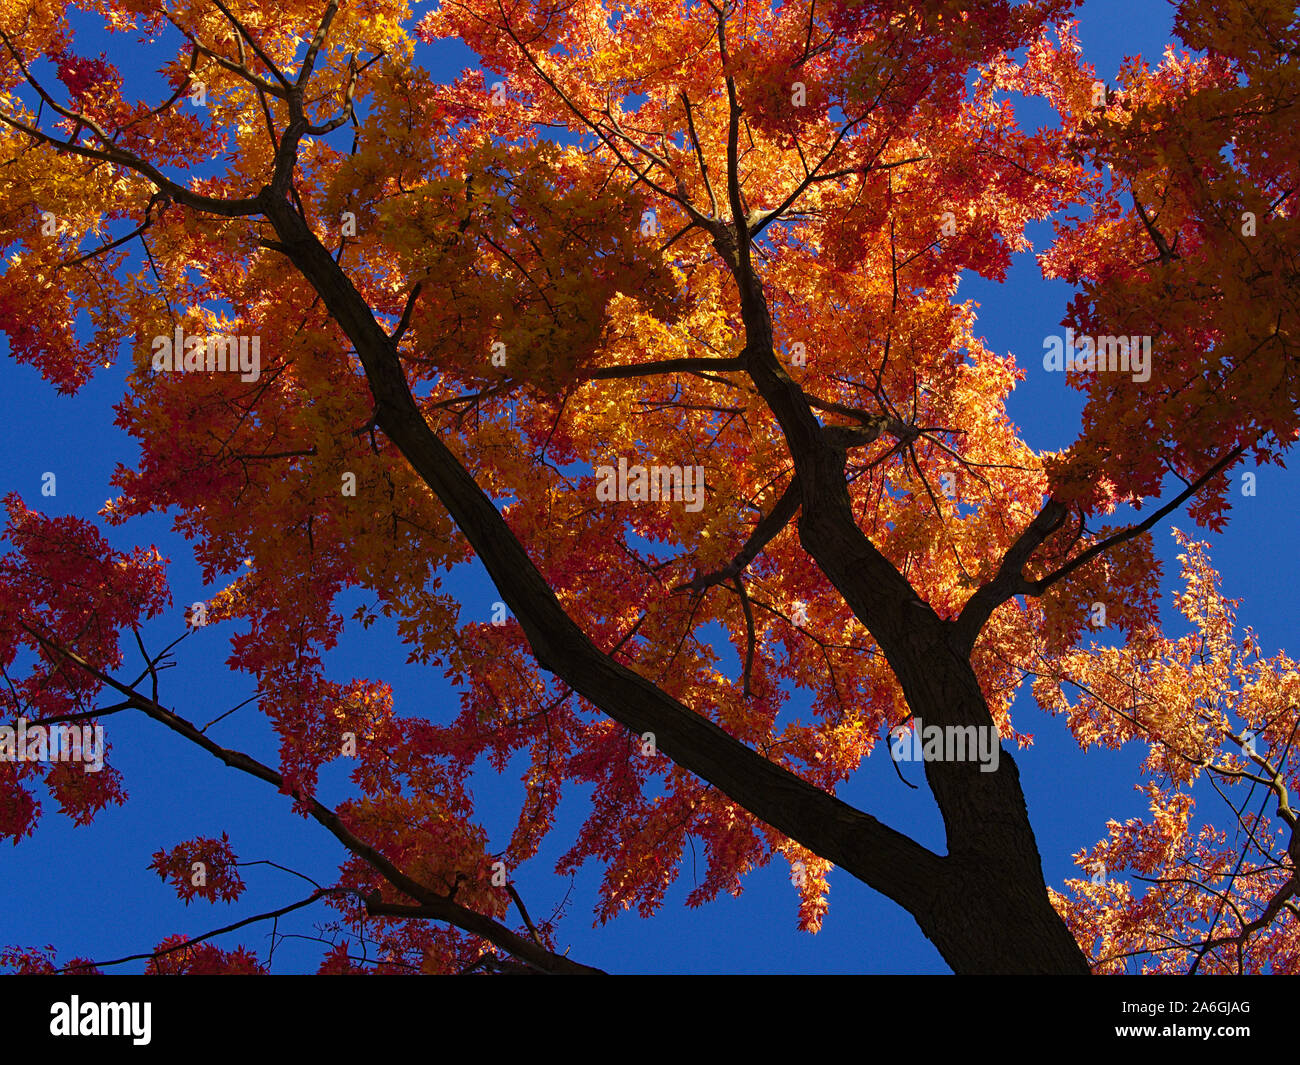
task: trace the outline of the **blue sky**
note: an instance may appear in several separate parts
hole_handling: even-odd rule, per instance
[[[236,772],[137,714],[106,718],[112,761],[123,773],[131,802],[102,812],[91,827],[74,827],[49,804],[35,837],[0,851],[0,945],[57,945],[64,960],[75,954],[102,960],[148,950],[168,933],[197,934],[306,895],[302,881],[266,865],[242,870],[248,890],[236,905],[182,904],[147,866],[154,851],[192,837],[228,834],[241,860],[269,859],[328,884],[345,852],[323,829],[295,815],[275,789]],[[572,786],[542,854],[512,876],[535,918],[568,901],[558,940],[577,960],[618,972],[810,972],[942,973],[948,969],[905,912],[838,869],[831,874],[830,911],[818,936],[796,931],[797,899],[783,860],[747,877],[744,894],[691,911],[683,902],[696,881],[691,849],[662,910],[650,920],[629,912],[600,928],[591,927],[600,869],[590,864],[571,882],[551,872],[585,814],[586,789]],[[135,445],[112,424],[111,406],[122,394],[126,360],[96,376],[76,397],[59,397],[33,370],[0,358],[0,400],[7,456],[0,473],[0,494],[16,490],[34,510],[91,517],[115,491],[108,482],[117,462],[133,463]],[[1104,836],[1106,822],[1147,813],[1135,790],[1141,750],[1081,752],[1063,722],[1043,715],[1027,696],[1016,705],[1016,725],[1036,736],[1033,748],[1015,752],[1049,885],[1079,874],[1069,856]],[[1083,396],[1041,368],[1042,338],[1057,331],[1070,293],[1066,284],[1042,282],[1032,253],[1018,255],[1004,284],[964,277],[958,295],[980,303],[978,331],[996,353],[1014,352],[1029,374],[1010,400],[1010,415],[1035,448],[1060,448],[1075,437]],[[1290,535],[1297,518],[1295,473],[1270,467],[1260,471],[1257,495],[1236,498],[1227,532],[1208,538],[1228,595],[1243,599],[1240,618],[1254,627],[1267,654],[1297,645],[1292,596],[1299,566]],[[406,665],[406,649],[383,623],[350,634],[327,660],[333,679],[365,676],[389,680],[400,712],[438,717],[454,713],[459,700],[436,669]],[[1140,53],[1154,63],[1171,37],[1173,6],[1154,0],[1088,0],[1078,18],[1085,58],[1110,82],[1124,57]],[[231,626],[212,626],[186,638],[164,678],[163,701],[202,725],[252,693],[249,678],[225,670]],[[941,821],[927,790],[901,787],[881,745],[840,795],[926,844],[942,850]],[[102,531],[118,549],[154,542],[168,557],[175,609],[145,630],[150,647],[157,649],[183,631],[185,605],[210,595],[168,516],[153,516]],[[515,767],[499,778],[489,769],[476,775],[474,791],[493,850],[507,841],[523,792]],[[447,583],[470,617],[486,620],[497,597],[480,569],[462,566]],[[253,711],[246,710],[218,738],[274,764],[277,742]],[[314,971],[324,947],[308,938],[285,938],[276,945],[273,969],[285,973]],[[337,762],[322,773],[321,799],[332,805],[347,795],[347,764]],[[279,932],[311,938],[314,922],[332,917],[323,905],[282,920]],[[266,959],[269,926],[257,926],[216,940],[226,950],[242,942]],[[1165,561],[1166,592],[1177,570],[1168,520],[1155,531],[1156,550]],[[442,76],[458,74],[462,60],[423,52],[420,59]],[[1031,105],[1017,110],[1029,127],[1047,120],[1045,109]],[[58,475],[57,497],[41,496],[41,477],[48,470]],[[1030,229],[1037,251],[1051,238],[1044,223]],[[90,52],[123,46],[120,38],[83,46]],[[1171,633],[1183,631],[1165,599]],[[138,961],[111,971],[141,972]],[[1188,518],[1171,522],[1191,532]]]

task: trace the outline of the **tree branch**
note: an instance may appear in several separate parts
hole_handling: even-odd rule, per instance
[[[698,575],[690,581],[676,587],[673,591],[684,591],[702,592],[708,588],[738,577],[759,554],[769,542],[787,526],[799,509],[802,493],[797,477],[791,480],[771,511],[761,519],[741,549],[727,566],[707,574]]]
[[[192,938],[187,938],[184,942],[151,952],[130,955],[106,961],[92,962],[74,967],[64,966],[59,972],[76,972],[91,966],[98,968],[115,965],[137,960],[155,960],[166,955],[183,950],[196,944],[257,922],[277,918],[312,904],[322,898],[342,894],[354,894],[350,888],[330,888],[315,891],[310,896],[278,909],[250,917]]]
[[[768,760],[639,675],[601,652],[570,618],[496,508],[471,475],[428,426],[414,400],[396,351],[360,294],[290,204],[267,197],[267,213],[292,261],[310,282],[359,354],[375,399],[378,423],[448,510],[483,563],[507,605],[516,616],[539,664],[568,683],[576,692],[636,734],[655,732],[658,749],[784,834],[845,869],[914,912],[927,909],[945,868],[938,855]]]
[[[415,916],[435,918],[482,937],[546,972],[577,974],[599,973],[595,969],[554,954],[538,944],[518,935],[493,919],[462,906],[428,888],[404,873],[383,855],[349,830],[337,813],[314,798],[287,787],[281,774],[244,753],[222,747],[202,733],[188,721],[95,667],[75,653],[48,639],[20,620],[19,626],[49,650],[68,659],[95,678],[124,695],[134,707],[208,752],[225,764],[273,785],[302,803],[309,814],[351,852],[374,869],[400,891],[421,903]],[[380,913],[367,902],[368,911]]]

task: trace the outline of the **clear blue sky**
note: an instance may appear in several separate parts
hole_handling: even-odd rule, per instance
[[[300,880],[264,865],[242,870],[249,890],[236,905],[182,904],[147,866],[154,851],[192,837],[228,834],[241,860],[269,859],[330,883],[345,852],[323,829],[295,815],[274,789],[223,766],[140,715],[120,714],[106,720],[112,760],[124,775],[130,802],[101,812],[92,827],[74,827],[48,803],[36,836],[0,851],[0,946],[56,944],[64,961],[74,954],[102,959],[146,951],[169,933],[197,934],[306,895]],[[747,877],[745,894],[690,911],[683,902],[695,882],[691,850],[661,912],[649,920],[628,912],[600,929],[591,925],[600,870],[591,864],[571,883],[551,871],[583,818],[587,789],[572,787],[541,856],[512,874],[534,917],[544,917],[569,896],[558,942],[577,960],[618,972],[947,972],[945,965],[905,912],[838,869],[831,874],[830,910],[820,935],[800,934],[788,866],[781,860]],[[112,424],[111,405],[123,392],[124,365],[102,372],[75,398],[59,397],[33,370],[0,358],[0,402],[6,459],[0,471],[0,494],[16,490],[34,510],[91,518],[114,492],[108,482],[116,463],[134,463],[134,443]],[[1082,753],[1062,722],[1045,716],[1026,695],[1016,706],[1017,727],[1035,734],[1034,747],[1016,754],[1049,885],[1079,874],[1069,856],[1104,836],[1106,820],[1145,815],[1145,803],[1134,790],[1141,750]],[[1042,282],[1032,253],[1019,255],[1004,285],[964,277],[958,296],[980,302],[980,331],[994,351],[1015,353],[1029,375],[1011,400],[1011,415],[1033,447],[1058,448],[1075,438],[1082,396],[1041,368],[1042,337],[1057,331],[1070,293],[1065,284]],[[1292,600],[1299,565],[1291,537],[1296,517],[1296,474],[1271,467],[1260,472],[1257,496],[1236,499],[1228,531],[1209,540],[1228,595],[1244,599],[1240,618],[1257,630],[1266,655],[1299,644]],[[399,711],[439,718],[452,715],[459,702],[436,669],[406,665],[406,648],[379,622],[367,632],[350,632],[327,660],[334,680],[363,676],[390,681]],[[1171,37],[1172,6],[1158,0],[1088,0],[1078,17],[1085,58],[1111,82],[1123,57],[1136,53],[1156,62]],[[229,675],[224,665],[233,626],[211,626],[186,640],[164,681],[163,701],[200,725],[251,694],[249,678]],[[941,821],[927,791],[902,788],[881,745],[840,795],[928,845],[942,849]],[[185,604],[208,597],[184,542],[170,531],[170,517],[152,517],[103,531],[118,549],[154,542],[169,559],[175,610],[146,629],[149,646],[159,648],[182,631]],[[498,779],[489,767],[476,775],[474,792],[494,851],[507,841],[523,791],[514,767]],[[245,710],[219,738],[274,765],[277,741],[252,710]],[[465,568],[448,581],[469,616],[486,619],[496,596],[480,570]],[[314,971],[324,947],[292,937],[277,945],[273,969],[285,973]],[[340,761],[323,772],[320,798],[332,804],[347,796],[347,765]],[[281,921],[279,931],[312,937],[314,922],[334,917],[322,904]],[[266,959],[268,924],[216,940],[226,950],[241,942]],[[448,78],[473,61],[423,49],[420,60]],[[1155,534],[1166,575],[1177,573],[1168,521]],[[57,497],[40,496],[41,476],[48,470],[58,475]],[[1030,127],[1047,120],[1043,107],[1017,109]],[[83,52],[121,47],[121,40],[88,40]],[[1038,251],[1051,236],[1047,224],[1030,229]],[[1171,631],[1182,632],[1166,600]],[[141,962],[111,971],[142,971]]]

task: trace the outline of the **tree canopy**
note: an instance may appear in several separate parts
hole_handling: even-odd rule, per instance
[[[796,3],[445,0],[419,17],[400,1],[10,1],[0,8],[0,322],[12,355],[66,394],[125,359],[131,368],[115,420],[139,450],[99,515],[53,517],[11,492],[0,560],[2,718],[51,728],[138,713],[276,789],[348,851],[335,882],[311,894],[377,943],[377,963],[329,950],[320,970],[592,969],[564,951],[563,925],[532,919],[509,874],[536,857],[564,795],[590,787],[589,813],[555,870],[603,868],[596,918],[660,907],[690,839],[705,848],[692,906],[742,890],[747,872],[788,861],[802,929],[817,932],[828,906],[826,873],[838,866],[905,909],[955,972],[1300,972],[1296,813],[1300,671],[1239,626],[1204,544],[1180,531],[1183,637],[1159,616],[1161,574],[1151,532],[1173,521],[1223,529],[1239,471],[1279,462],[1297,437],[1297,17],[1282,0],[1178,3],[1175,48],[1100,81],[1080,51],[1069,0],[802,0]],[[1031,697],[1089,748],[1141,744],[1150,817],[1112,824],[1061,891],[1048,887],[1013,753],[1025,741]],[[229,671],[249,677],[281,747],[269,766],[195,724],[140,627],[168,615],[181,626],[229,625]],[[991,351],[957,283],[965,271],[999,281],[1039,220],[1056,228],[1040,269],[1073,287],[1057,348],[1028,336],[1018,357]],[[942,854],[836,797],[836,788],[926,726],[969,741],[965,756],[924,755],[924,779],[945,826]],[[31,836],[47,798],[80,824],[128,796],[121,772],[12,756],[0,762],[0,835]],[[444,714],[396,703],[387,677],[332,678],[327,656],[346,632],[384,622],[409,649],[409,661],[444,668],[462,702]],[[1058,368],[1087,398],[1072,444],[1054,452],[1030,447],[1005,409],[1019,379]],[[151,866],[184,898],[239,899],[238,844],[225,837],[166,842]],[[157,548],[113,549],[103,531],[170,512],[215,592],[201,604],[176,603]],[[504,850],[491,850],[468,779],[476,763],[504,768],[527,756],[518,822]],[[255,954],[174,938],[157,947],[154,971],[258,971]],[[484,567],[501,600],[490,618],[457,602],[445,574],[468,560]],[[416,49],[454,40],[474,50],[483,67],[442,82],[421,65]],[[353,797],[329,806],[317,794],[321,766],[351,758]],[[1041,97],[1058,118],[1033,132],[1019,127],[1011,97]],[[1192,825],[1193,786],[1225,797],[1212,823]],[[15,968],[53,968],[54,957],[19,946],[4,957]],[[87,25],[112,36],[112,58],[82,48]]]

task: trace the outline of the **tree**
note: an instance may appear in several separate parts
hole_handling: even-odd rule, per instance
[[[777,855],[791,862],[802,927],[816,932],[827,906],[825,873],[836,865],[905,908],[955,972],[1117,972],[1134,956],[1158,971],[1297,971],[1295,785],[1300,672],[1235,629],[1204,547],[1184,537],[1186,638],[1162,633],[1152,528],[1187,504],[1195,523],[1221,529],[1236,468],[1277,461],[1296,438],[1296,151],[1295,16],[1283,3],[1180,4],[1177,31],[1193,54],[1127,64],[1112,90],[1083,62],[1064,1],[750,4],[445,3],[414,25],[404,4],[157,4],[96,0],[69,9],[171,55],[152,93],[128,91],[121,64],[77,53],[68,10],[25,1],[2,14],[3,237],[12,254],[0,284],[0,320],[15,356],[70,393],[127,346],[134,366],[116,418],[141,449],[100,518],[113,526],[170,507],[217,594],[187,609],[189,626],[232,622],[230,669],[248,674],[281,741],[277,769],[214,740],[165,697],[140,625],[173,606],[158,551],[117,552],[89,519],[47,517],[10,495],[0,614],[7,715],[49,727],[135,710],[285,795],[350,852],[336,883],[277,913],[326,899],[350,926],[364,919],[391,965],[585,972],[510,886],[509,872],[536,855],[566,785],[593,784],[591,813],[560,868],[605,865],[598,917],[660,905],[688,836],[705,842],[709,868],[689,902],[704,903]],[[1087,744],[1146,743],[1151,820],[1113,825],[1064,895],[1048,889],[1013,755],[1012,700],[1024,683]],[[1004,413],[1021,368],[987,349],[955,287],[962,270],[1001,279],[1031,220],[1058,223],[1042,269],[1077,286],[1060,341],[1043,359],[1089,395],[1075,444],[1056,454],[1030,449]],[[464,694],[454,720],[400,712],[380,679],[327,680],[325,657],[346,627],[338,599],[354,588],[372,597],[351,622],[393,621],[414,662],[440,664]],[[834,795],[879,744],[878,758],[917,750],[947,834],[942,855]],[[39,785],[81,822],[125,794],[115,769],[0,762],[0,826],[16,841],[34,830]],[[517,827],[504,854],[490,853],[465,779],[481,756],[500,767],[521,750],[530,760]],[[238,860],[226,838],[189,840],[153,857],[183,898],[238,899]],[[474,558],[501,596],[494,619],[461,619],[439,571]],[[495,74],[439,84],[414,60],[415,41],[463,40]],[[154,952],[156,971],[255,971],[256,958],[175,938]],[[315,795],[320,766],[354,754],[356,796],[332,809]],[[1229,822],[1191,831],[1190,790],[1204,779],[1229,799]],[[1055,129],[1019,130],[1007,95],[1041,94],[1060,115]],[[1237,789],[1264,789],[1276,812],[1240,806]],[[52,967],[49,955],[13,949],[11,966]],[[1147,890],[1092,872],[1099,864],[1151,883]],[[1113,526],[1100,523],[1122,505],[1147,514]],[[356,966],[336,948],[321,971]],[[144,656],[133,679],[122,646]],[[787,704],[810,717],[777,723]]]

